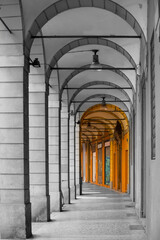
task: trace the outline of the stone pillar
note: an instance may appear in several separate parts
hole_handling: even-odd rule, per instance
[[[70,117],[70,125],[69,130],[70,132],[69,137],[70,135],[69,142],[69,153],[70,157],[69,155],[70,165],[70,187],[71,199],[75,199],[76,195],[75,197],[75,171],[74,173],[75,169],[75,160],[74,162],[75,155],[74,150],[75,152],[74,146],[75,148],[74,141],[74,115],[71,114]]]
[[[58,85],[57,81],[54,80],[56,79],[50,79],[51,84],[53,88],[50,88],[49,99],[49,185],[50,193],[51,211],[59,211],[61,210],[60,201],[59,180],[59,130],[59,102]]]
[[[76,124],[75,129],[75,136],[76,134],[75,139],[76,141],[75,148],[76,153],[75,151],[76,163],[76,190],[78,195],[82,194],[81,193],[81,181],[80,170],[81,172],[80,165],[80,128],[78,124]]]
[[[61,186],[62,194],[63,194],[62,198],[64,198],[64,203],[70,203],[70,190],[69,179],[70,181],[69,172],[70,168],[69,170],[68,151],[68,109],[67,96],[64,91],[63,96],[61,112]]]
[[[31,236],[31,208],[29,192],[29,166],[28,131],[28,74],[23,70],[24,56],[12,57],[8,57],[6,62],[4,57],[0,57],[0,66],[1,64],[0,73],[0,238],[25,238]]]
[[[15,0],[11,1],[7,1],[7,6],[5,1],[1,2],[1,16],[2,18],[6,17],[7,25],[12,28],[12,35],[1,22],[0,24],[0,238],[4,239],[13,238],[20,238],[22,239],[31,236],[31,209],[29,189],[29,157],[28,124],[28,68],[24,68],[23,38],[20,6],[18,1],[14,4]]]
[[[44,75],[39,79],[38,83],[32,83],[34,79],[34,75],[30,75],[29,96],[29,120],[30,154],[30,186],[32,209],[32,221],[50,221],[50,199],[49,195],[48,170],[48,136],[47,132],[48,126],[48,114],[47,116],[48,108],[48,98],[44,79]],[[36,76],[37,78],[37,73]]]

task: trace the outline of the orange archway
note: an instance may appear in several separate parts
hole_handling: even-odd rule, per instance
[[[103,106],[99,104],[88,109],[83,115],[80,122],[81,153],[81,174],[83,182],[88,182],[109,188],[120,191],[124,193],[128,191],[129,187],[129,124],[128,119],[125,112],[115,105],[107,104]]]

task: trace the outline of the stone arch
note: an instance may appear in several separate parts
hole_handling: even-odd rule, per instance
[[[106,112],[106,110],[99,109],[100,105],[99,104],[95,106],[93,106],[91,107],[84,112],[81,118],[83,120],[85,117],[86,121],[91,114],[91,118],[93,118],[92,114],[94,114],[100,112],[104,112],[104,114],[111,115],[111,117],[118,118],[121,123],[122,120],[119,119],[122,117],[125,119],[127,126],[129,123],[128,118],[126,114],[122,111],[124,110],[120,110],[122,109],[112,104],[107,105],[107,109],[109,105],[110,110]],[[111,111],[112,108],[118,111],[117,112],[117,114],[115,111],[115,113]],[[122,127],[124,130],[124,126],[123,121],[122,123]],[[102,116],[99,117],[102,118]],[[120,116],[119,114],[120,112]],[[92,111],[93,110],[95,111]]]
[[[118,16],[128,23],[135,32],[142,37],[142,42],[145,46],[146,42],[146,41],[144,33],[140,25],[133,15],[130,12],[120,5],[110,0],[61,0],[54,3],[43,10],[35,20],[32,25],[27,35],[26,40],[26,47],[30,50],[33,41],[32,36],[33,35],[37,35],[37,34],[42,27],[51,19],[57,15],[61,13],[70,9],[73,9],[83,7],[92,7],[102,9],[109,11]]]
[[[95,85],[100,85],[104,85],[116,87],[118,88],[119,86],[110,82],[100,81],[99,80],[98,84],[97,83],[97,81],[92,81],[94,82],[87,83],[82,86],[78,89],[77,90],[73,95],[71,99],[70,98],[69,106],[69,108],[71,104],[74,99],[84,88]],[[128,99],[131,101],[130,97],[129,96],[123,89],[118,89],[121,91],[122,91],[127,98]]]
[[[102,97],[102,94],[98,94],[96,95],[92,95],[84,99],[79,105],[75,111],[75,115],[76,115],[81,106],[87,101],[94,98],[101,97]],[[120,99],[111,95],[107,94],[103,94],[103,96],[108,97],[110,97],[113,101],[113,99],[118,101],[122,102],[126,109],[129,111],[129,110],[126,104]]]
[[[107,46],[117,51],[125,57],[127,58],[127,59],[135,69],[135,71],[137,67],[135,62],[131,55],[127,52],[124,48],[117,44],[112,41],[104,39],[94,38],[84,38],[82,39],[78,39],[71,42],[65,45],[62,49],[58,50],[56,54],[53,57],[47,70],[47,76],[49,77],[53,69],[52,69],[63,55],[64,55],[71,50],[77,47],[82,46],[95,44],[105,46]]]
[[[86,66],[82,66],[82,69],[76,70],[71,73],[66,79],[63,84],[60,90],[60,96],[61,98],[64,89],[66,85],[67,84],[68,84],[71,79],[80,73],[86,70],[83,69],[86,68],[86,69],[90,66],[88,65],[84,65]],[[115,69],[116,70],[114,70],[112,69],[108,71],[112,71],[116,73],[126,80],[126,81],[132,89],[133,93],[135,93],[135,91],[134,87],[132,83],[129,79],[122,71]],[[101,65],[104,67],[110,67],[112,66],[106,65]]]

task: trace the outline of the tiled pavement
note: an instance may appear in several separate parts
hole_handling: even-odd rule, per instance
[[[69,205],[65,205],[63,212],[52,213],[51,217],[52,221],[48,223],[33,223],[33,237],[38,240],[47,240],[51,239],[58,240],[62,239],[63,240],[107,240],[147,240],[144,229],[135,213],[134,206],[131,201],[127,194],[122,194],[115,192],[103,187],[99,187],[95,185],[83,183],[83,195],[79,197],[75,200]]]

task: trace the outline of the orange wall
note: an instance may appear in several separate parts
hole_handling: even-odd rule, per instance
[[[114,139],[110,139],[110,186],[105,185],[104,183],[105,175],[105,146],[104,142],[109,139],[105,139],[102,143],[102,182],[101,186],[109,187],[118,190],[118,169],[117,160],[118,152],[117,141]],[[122,141],[121,162],[121,191],[125,193],[127,190],[129,182],[129,132],[122,137]],[[92,179],[93,177],[93,169],[92,160],[93,158],[92,149],[88,142],[85,145],[85,171],[86,175],[85,176],[86,182],[90,182],[93,183]],[[101,142],[99,141],[97,142],[92,144],[96,144],[96,180],[95,184],[99,185],[98,182],[98,142]],[[83,173],[83,155],[81,152],[81,157],[82,171]]]
[[[121,191],[123,192],[127,192],[127,190],[129,182],[129,132],[122,137],[122,144],[121,161]],[[111,180],[113,188],[113,189],[118,190],[118,179],[117,181],[118,169],[117,163],[118,151],[117,144],[116,140],[113,139],[111,142]]]

